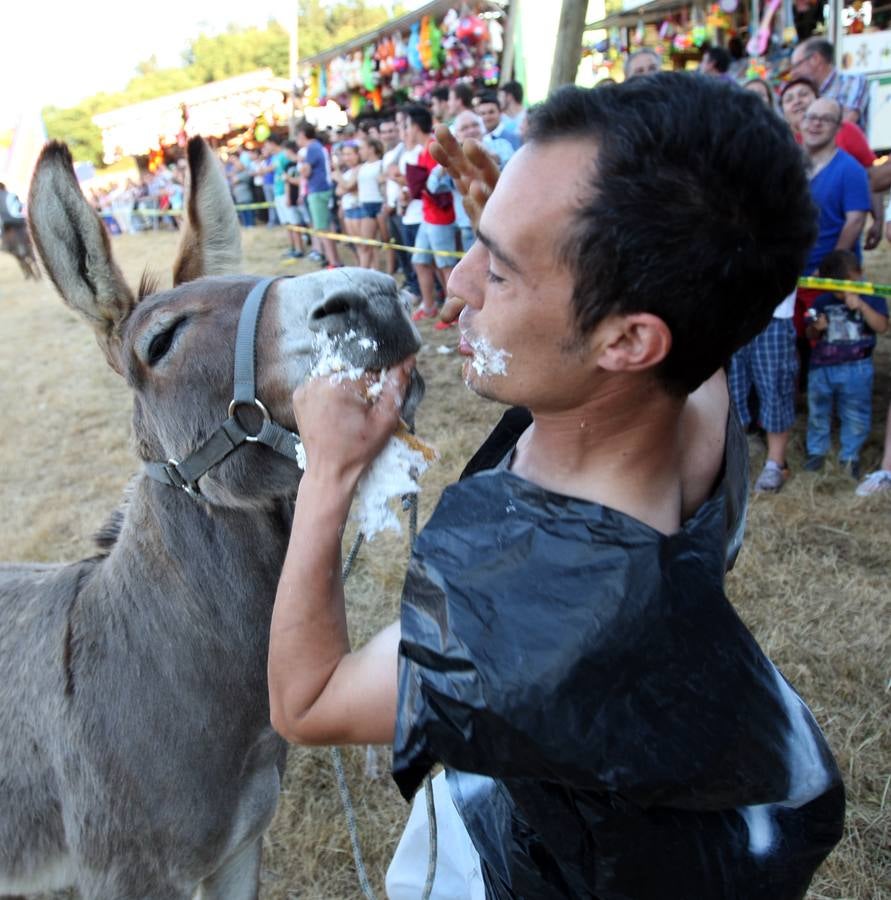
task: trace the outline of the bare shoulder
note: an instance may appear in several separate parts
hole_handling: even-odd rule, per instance
[[[688,397],[681,418],[681,454],[682,515],[685,520],[709,497],[722,467],[730,400],[725,372],[720,370]]]

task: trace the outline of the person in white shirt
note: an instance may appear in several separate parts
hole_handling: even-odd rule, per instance
[[[361,162],[357,175],[357,180],[359,207],[363,212],[358,221],[359,228],[358,235],[367,239],[377,239],[379,234],[383,235],[379,223],[379,218],[382,212],[384,199],[381,189],[381,181],[383,173],[383,146],[379,140],[370,137],[360,140],[358,150]],[[360,266],[367,268],[376,268],[377,248],[371,245],[359,244],[357,250]]]

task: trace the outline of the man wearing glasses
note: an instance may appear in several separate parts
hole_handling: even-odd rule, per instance
[[[844,119],[858,125],[868,135],[868,112],[869,96],[867,83],[863,76],[851,74],[839,74],[834,65],[834,49],[831,43],[821,38],[811,38],[797,45],[791,56],[791,77],[807,77],[819,87],[819,95],[837,100],[842,107]]]
[[[802,120],[802,134],[803,144],[811,165],[810,180],[812,197],[819,210],[819,231],[817,241],[811,250],[806,269],[806,274],[814,273],[825,255],[834,249],[851,250],[861,259],[859,240],[871,203],[868,178],[864,168],[848,154],[836,147],[835,139],[842,122],[842,109],[840,103],[833,99],[821,97],[810,105]]]

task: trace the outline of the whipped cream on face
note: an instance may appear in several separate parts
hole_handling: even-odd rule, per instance
[[[507,371],[507,360],[512,356],[506,350],[496,348],[484,337],[472,337],[467,340],[474,353],[471,364],[478,375],[505,375]]]

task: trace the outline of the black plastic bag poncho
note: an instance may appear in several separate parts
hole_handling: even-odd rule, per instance
[[[399,694],[393,776],[408,799],[434,764],[444,763],[450,792],[481,858],[488,897],[717,900],[803,897],[814,871],[840,837],[844,812],[843,786],[834,759],[808,709],[762,652],[723,594],[723,575],[741,543],[748,467],[744,439],[734,418],[727,434],[724,475],[711,498],[674,534],[667,537],[633,518],[602,506],[549,492],[497,466],[447,488],[413,551],[402,600]],[[488,454],[505,452],[522,429],[523,415],[513,410],[490,439]]]

